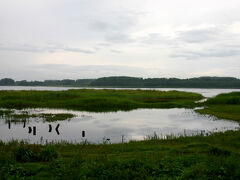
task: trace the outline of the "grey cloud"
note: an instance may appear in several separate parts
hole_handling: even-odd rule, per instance
[[[160,33],[150,33],[146,36],[142,38],[141,42],[147,44],[152,44],[165,45],[169,47],[180,47],[185,45],[185,43],[191,43],[200,44],[206,42],[208,43],[222,41],[222,40],[231,39],[233,38],[232,35],[227,32],[225,26],[220,26],[218,27],[202,29],[198,29],[183,31],[176,31],[175,34],[178,37],[173,38],[168,36],[166,36]]]
[[[203,29],[199,30],[192,30],[188,31],[178,32],[178,39],[185,42],[190,43],[197,43],[206,42],[208,41],[217,39],[219,34],[219,30],[217,29]]]
[[[92,19],[89,24],[89,30],[95,33],[99,33],[103,36],[105,41],[109,43],[127,43],[135,41],[130,36],[132,29],[137,26],[137,20],[139,15],[128,13],[116,12],[113,12],[105,14],[105,19],[98,18],[96,19]]]
[[[104,14],[104,20],[102,17],[102,19],[98,17],[91,20],[89,25],[90,30],[96,30],[102,32],[113,32],[126,31],[133,27],[137,25],[137,16],[133,16],[128,14],[129,13],[115,12],[112,12]]]
[[[119,50],[111,49],[110,51],[114,53],[123,53],[123,52]]]
[[[112,45],[109,43],[99,43],[98,46],[108,47]]]
[[[178,37],[177,40],[179,40],[188,43],[201,43],[205,42],[221,40],[224,37],[228,36],[227,32],[225,32],[226,28],[225,30],[226,27],[222,27],[220,26],[218,27],[202,29],[197,29],[185,31],[181,31],[177,33]]]
[[[184,51],[171,54],[170,57],[174,58],[178,58],[193,59],[193,60],[196,59],[207,57],[216,57],[220,58],[234,56],[240,55],[240,49],[239,49],[222,48],[218,49],[204,49],[200,51]]]
[[[114,65],[96,65],[78,66],[74,66],[63,64],[43,64],[39,65],[33,65],[27,68],[33,70],[34,70],[36,74],[44,74],[43,79],[49,79],[50,76],[52,80],[53,79],[62,79],[62,77],[67,78],[73,79],[84,78],[95,78],[107,76],[134,76],[141,77],[148,76],[149,72],[157,71],[155,70],[157,69],[139,68],[141,67]],[[28,77],[35,79],[33,75],[32,75]]]
[[[45,48],[35,47],[37,46],[22,44],[24,45],[18,45],[8,46],[1,44],[0,46],[0,50],[3,51],[16,51],[31,52],[40,52],[45,51]]]
[[[163,35],[159,33],[151,33],[147,35],[148,36],[143,37],[141,41],[142,43],[151,44],[171,44],[172,42],[171,38]]]
[[[88,54],[94,54],[95,52],[94,51],[79,49],[79,48],[65,47],[61,49],[65,51],[76,52]]]
[[[169,56],[173,58],[174,58],[197,59],[211,57],[221,58],[235,56],[240,55],[240,45],[239,47],[240,38],[229,31],[231,26],[224,25],[224,26],[220,25],[213,28],[178,32],[177,35],[179,36],[175,39],[176,43],[176,47],[171,53]]]
[[[111,24],[110,24],[106,22],[100,21],[96,21],[92,23],[94,24],[91,25],[91,29],[95,29],[100,31],[104,31],[107,30],[112,27]]]
[[[27,44],[22,44],[6,45],[0,44],[0,51],[14,51],[31,52],[54,52],[59,51],[76,52],[88,54],[92,54],[95,53],[94,51],[82,49],[81,48],[69,47],[64,45],[58,44],[53,44],[49,43],[51,44],[47,44],[40,46],[33,45]]]
[[[129,37],[129,35],[122,33],[116,32],[118,33],[112,33],[108,34],[105,36],[105,40],[112,43],[127,43],[134,42],[134,41],[133,39]]]

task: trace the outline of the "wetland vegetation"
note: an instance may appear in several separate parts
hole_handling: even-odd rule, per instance
[[[198,104],[194,102],[203,98],[201,94],[186,92],[172,91],[164,92],[166,91],[146,90],[109,90],[105,89],[101,90],[87,89],[81,89],[79,90],[55,91],[0,91],[0,107],[5,108],[15,109],[34,108],[54,108],[67,109],[88,111],[101,112],[124,110],[126,111],[135,109],[140,108],[192,108],[198,106]]]
[[[240,175],[240,164],[239,166],[240,156],[239,152],[240,144],[239,140],[240,136],[240,131],[230,131],[223,133],[218,133],[207,136],[181,137],[176,138],[172,137],[168,139],[161,140],[154,136],[144,141],[133,141],[124,144],[124,148],[122,152],[122,144],[107,144],[104,142],[98,145],[92,144],[88,144],[86,141],[79,144],[70,144],[67,142],[53,144],[41,145],[28,144],[23,142],[12,141],[7,143],[0,142],[0,175],[1,179],[29,179],[34,178],[39,179],[43,178],[54,179],[239,179]]]
[[[240,131],[238,130],[203,135],[203,134],[190,137],[183,136],[177,137],[167,135],[167,139],[160,139],[156,134],[150,135],[144,141],[131,141],[127,143],[109,144],[105,140],[100,144],[89,144],[86,140],[78,144],[72,144],[68,142],[41,144],[29,144],[26,142],[15,141],[5,142],[0,141],[0,175],[1,179],[40,179],[44,178],[53,179],[240,179],[240,155],[239,151],[240,147]],[[164,108],[179,107],[192,108],[198,106],[204,106],[204,108],[195,110],[200,113],[213,115],[219,118],[224,118],[239,121],[239,108],[240,92],[219,95],[204,102],[198,104],[194,102],[203,98],[203,96],[197,94],[172,91],[168,92],[123,90],[119,91],[113,90],[71,90],[62,92],[14,91],[0,91],[0,106],[6,108],[46,107],[51,108],[83,109],[85,110],[93,108],[92,111],[99,111],[128,110],[141,107],[150,108]],[[0,111],[0,115],[5,113],[12,114],[11,110],[5,112]],[[107,106],[109,102],[113,107]]]
[[[208,99],[207,101],[202,104],[206,107],[203,109],[199,109],[195,111],[198,112],[202,114],[208,114],[213,115],[219,118],[233,120],[240,122],[240,92],[231,92],[233,93],[228,93],[220,94],[213,98]]]
[[[36,114],[38,113],[32,114],[27,111],[24,111],[16,112],[13,110],[8,110],[0,109],[0,117],[4,118],[6,121],[15,122],[23,122],[27,120],[27,119],[34,118],[41,118],[41,120],[48,122],[61,121],[68,120],[74,117],[75,117],[75,115],[68,113],[60,113],[56,114],[48,113],[42,113]]]

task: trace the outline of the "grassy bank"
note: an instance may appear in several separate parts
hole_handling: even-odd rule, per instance
[[[103,90],[83,89],[81,90],[55,91],[0,91],[0,107],[5,108],[23,109],[24,108],[60,108],[78,110],[101,112],[106,111],[129,110],[140,108],[173,108],[177,107],[182,108],[191,108],[197,105],[195,101],[202,99],[202,95],[194,93],[173,91],[163,92],[165,91],[123,90]]]
[[[71,144],[65,143],[42,145],[32,145],[16,142],[0,143],[0,179],[13,179],[14,177],[18,179],[44,178],[53,179],[240,179],[240,155],[239,151],[240,147],[240,131],[230,131],[225,133],[219,133],[204,137],[203,136],[172,138],[174,139],[162,140],[154,138],[143,141],[134,141],[124,144],[122,153],[122,144],[102,144],[98,145],[82,143],[83,144]]]
[[[233,93],[219,94],[218,96],[209,99],[205,102],[202,104],[206,107],[203,109],[196,110],[196,112],[198,112],[202,114],[208,114],[218,117],[216,118],[221,118],[225,119],[234,120],[240,122],[240,92],[231,92]]]

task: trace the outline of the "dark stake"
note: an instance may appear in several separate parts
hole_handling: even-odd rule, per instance
[[[32,128],[30,127],[28,127],[28,133],[31,134],[32,130]]]
[[[82,137],[85,137],[85,131],[82,131]]]
[[[122,135],[122,153],[124,150],[124,135]]]
[[[52,130],[52,126],[53,125],[49,124],[49,131],[47,132],[51,132]]]
[[[36,126],[33,126],[33,135],[36,135]]]
[[[154,140],[155,144],[155,153],[157,150],[157,139]]]
[[[12,122],[8,121],[8,129],[11,129],[11,123]]]
[[[23,128],[27,127],[26,126],[26,121],[24,121]]]
[[[55,129],[58,135],[60,135],[59,130],[58,131],[60,124],[57,124],[56,128]]]
[[[60,133],[58,129],[56,129],[57,136],[58,135],[60,135]]]

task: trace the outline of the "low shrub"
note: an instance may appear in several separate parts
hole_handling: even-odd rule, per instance
[[[41,161],[45,161],[45,162],[54,160],[55,159],[58,157],[58,154],[54,147],[48,146],[47,147],[41,150],[39,156],[39,160]]]
[[[14,154],[16,161],[23,162],[29,162],[34,160],[32,159],[37,159],[34,156],[34,152],[32,148],[29,147],[31,146],[21,145],[17,147],[14,153]]]

